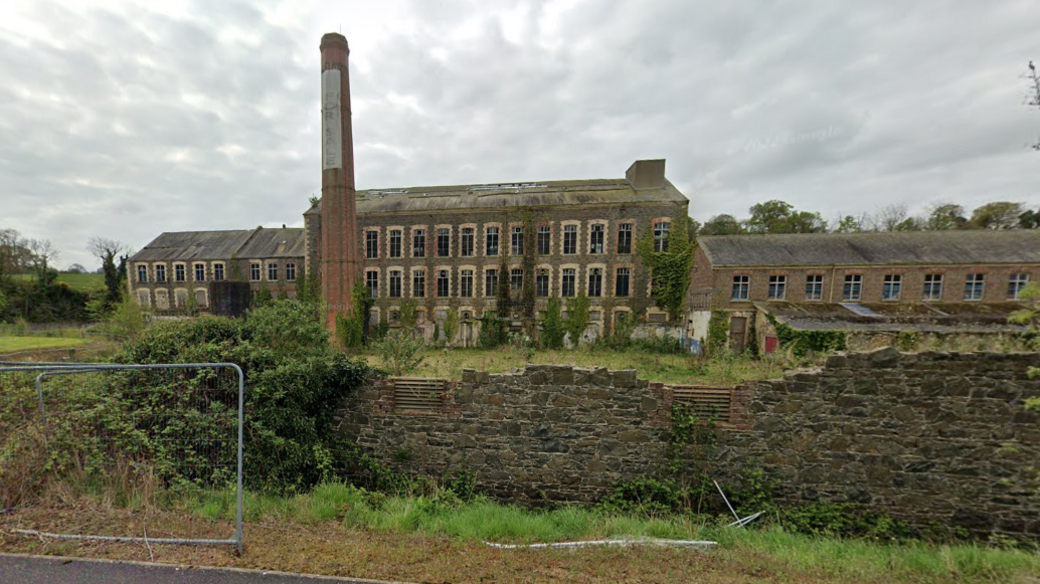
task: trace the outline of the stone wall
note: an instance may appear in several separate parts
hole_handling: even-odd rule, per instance
[[[859,503],[920,524],[934,522],[961,526],[977,533],[997,532],[1040,537],[1040,485],[1035,478],[1040,457],[1040,416],[1024,410],[1023,399],[1040,395],[1040,380],[1028,380],[1027,367],[1040,364],[1038,354],[946,353],[902,354],[890,349],[830,357],[822,371],[790,373],[784,380],[757,383],[748,410],[754,421],[749,432],[721,432],[717,455],[720,465],[731,472],[741,467],[757,466],[777,480],[780,498],[792,503],[822,501]]]
[[[720,426],[711,459],[703,466],[726,484],[735,487],[742,471],[760,468],[777,481],[778,498],[791,504],[823,501],[859,503],[920,524],[936,522],[961,526],[980,534],[993,532],[1040,537],[1040,493],[1033,468],[1040,465],[1040,416],[1023,409],[1023,399],[1040,395],[1040,381],[1028,380],[1027,367],[1040,362],[1037,354],[904,354],[885,349],[873,353],[832,356],[821,370],[791,372],[783,379],[752,384],[735,390],[733,424]],[[513,501],[594,501],[610,493],[617,481],[666,472],[665,443],[672,403],[671,388],[636,378],[636,372],[554,366],[531,366],[517,373],[494,375],[469,370],[451,388],[439,413],[422,415],[393,413],[392,392],[383,380],[360,391],[340,412],[342,431],[395,468],[437,475],[465,466],[477,473],[480,489]]]

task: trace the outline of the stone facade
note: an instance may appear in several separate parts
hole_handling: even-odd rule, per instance
[[[707,470],[726,484],[736,486],[742,471],[759,467],[777,481],[779,499],[794,504],[820,501],[857,503],[921,525],[935,522],[961,526],[978,534],[995,532],[1034,538],[1040,536],[1040,493],[1033,469],[1040,456],[1040,415],[1023,410],[1023,399],[1040,396],[1040,380],[1028,380],[1027,368],[1040,362],[1035,354],[903,354],[887,348],[873,353],[834,356],[822,370],[793,372],[781,380],[756,383],[735,391],[733,424],[720,426]],[[611,493],[617,481],[665,473],[666,436],[673,399],[670,387],[637,379],[636,372],[551,366],[531,366],[517,373],[493,375],[468,370],[444,397],[443,408],[431,414],[394,413],[392,393],[383,381],[362,390],[339,412],[340,430],[393,467],[436,475],[464,466],[476,472],[481,490],[514,501],[595,501]]]

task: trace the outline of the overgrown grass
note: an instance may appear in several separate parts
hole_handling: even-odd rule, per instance
[[[715,385],[732,385],[745,381],[780,377],[783,372],[783,365],[779,361],[751,359],[735,355],[709,359],[682,354],[665,354],[636,349],[620,350],[596,347],[573,350],[537,350],[529,362],[536,364],[568,364],[583,367],[605,367],[609,369],[637,369],[641,378],[668,383],[685,383]],[[528,362],[525,354],[503,347],[494,349],[430,349],[423,351],[421,364],[407,374],[424,377],[439,377],[458,380],[465,368],[497,373],[525,366]],[[381,365],[381,358],[373,351],[367,349],[361,353],[370,364],[377,367]]]
[[[15,336],[0,336],[0,354],[15,352],[41,349],[62,348],[74,347],[86,344],[88,341],[82,338],[62,337]]]
[[[523,543],[638,538],[688,539],[717,541],[721,553],[740,563],[825,575],[846,581],[937,582],[1007,582],[1014,578],[1040,574],[1040,556],[1025,551],[989,548],[977,544],[939,545],[921,542],[891,543],[810,536],[787,532],[776,526],[747,529],[728,528],[714,518],[690,516],[647,517],[607,513],[599,509],[571,506],[548,510],[529,510],[497,503],[481,498],[465,503],[450,495],[436,494],[432,497],[386,496],[339,483],[325,483],[306,494],[289,497],[276,497],[248,494],[245,500],[246,521],[315,525],[333,521],[355,530],[451,537],[466,542],[494,541]],[[191,501],[190,508],[209,519],[232,518],[235,497],[230,493],[215,493]]]

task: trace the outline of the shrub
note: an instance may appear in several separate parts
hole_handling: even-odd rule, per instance
[[[576,297],[568,298],[566,302],[568,314],[564,322],[564,329],[569,335],[574,348],[578,346],[586,329],[590,321],[589,311],[590,309],[590,301],[584,292],[580,292]]]
[[[563,340],[566,333],[564,329],[559,299],[552,297],[548,301],[542,324],[541,341],[542,347],[546,349],[560,349],[563,345]]]
[[[333,413],[345,396],[361,384],[369,373],[367,365],[332,350],[324,324],[308,304],[287,300],[251,310],[244,321],[207,316],[191,320],[162,323],[148,329],[136,339],[126,343],[114,361],[121,363],[166,363],[229,362],[239,364],[246,376],[245,412],[246,436],[245,454],[246,480],[249,487],[284,492],[307,488],[322,480],[328,453],[339,448],[330,431]],[[127,400],[141,395],[169,393],[177,389],[154,382],[151,392],[126,392]],[[138,376],[136,383],[149,383],[149,376]]]
[[[416,368],[422,362],[423,357],[419,355],[424,346],[422,342],[414,338],[412,334],[404,330],[397,330],[389,333],[382,339],[373,343],[373,347],[380,356],[384,364],[393,375],[399,376]]]

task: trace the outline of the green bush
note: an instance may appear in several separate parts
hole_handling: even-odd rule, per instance
[[[387,369],[394,375],[399,376],[416,368],[422,362],[423,358],[419,353],[423,350],[424,344],[407,331],[397,330],[389,333],[381,339],[372,343],[372,347],[380,356]]]
[[[228,362],[239,364],[246,376],[245,411],[245,479],[250,488],[285,492],[308,488],[328,475],[327,464],[329,453],[339,448],[330,431],[333,412],[347,395],[361,384],[369,373],[368,366],[333,350],[323,323],[308,304],[290,300],[268,304],[249,312],[245,320],[206,316],[191,320],[162,323],[146,330],[137,338],[125,344],[115,362],[144,364],[161,363]],[[173,397],[178,388],[164,386],[145,375],[135,377],[136,391],[124,393],[127,400]],[[150,391],[141,391],[140,384],[155,383]],[[131,403],[132,407],[149,405],[142,403]]]
[[[565,334],[559,299],[553,297],[548,300],[546,312],[545,310],[542,323],[542,330],[540,339],[542,347],[546,349],[557,349],[562,348]]]

